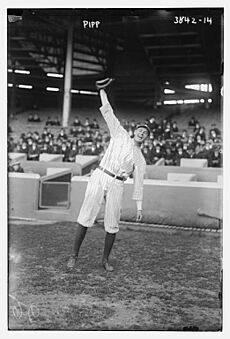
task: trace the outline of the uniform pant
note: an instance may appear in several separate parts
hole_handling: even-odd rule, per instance
[[[117,233],[119,229],[120,214],[124,184],[124,182],[110,176],[99,169],[96,169],[91,176],[89,181],[87,187],[83,204],[81,208],[80,213],[77,220],[80,224],[86,227],[92,227],[99,211],[104,198],[105,196],[105,211],[104,222],[105,230],[109,233]]]

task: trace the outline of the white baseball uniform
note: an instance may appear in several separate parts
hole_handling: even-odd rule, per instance
[[[108,147],[100,163],[101,167],[109,171],[117,176],[121,176],[125,173],[129,175],[133,172],[134,182],[134,189],[132,199],[135,200],[142,201],[143,197],[143,182],[146,165],[145,160],[140,148],[134,145],[134,141],[127,132],[121,125],[119,121],[114,114],[112,108],[109,103],[107,103],[101,107],[100,110],[108,126],[111,135],[111,139]],[[116,233],[119,229],[119,225],[121,205],[124,185],[124,182],[109,175],[98,168],[92,173],[86,190],[85,197],[77,222],[86,227],[92,227],[99,211],[104,197],[106,201],[105,206],[105,213],[104,220],[105,230],[109,233]]]

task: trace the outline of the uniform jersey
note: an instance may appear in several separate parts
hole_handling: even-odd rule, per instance
[[[129,135],[127,131],[122,127],[119,121],[114,114],[111,106],[108,102],[107,104],[101,107],[100,110],[106,122],[110,132],[111,138],[109,145],[101,161],[100,166],[115,174],[119,176],[124,172],[129,175],[133,173],[134,181],[133,200],[143,200],[143,182],[146,166],[145,159],[141,151],[140,147],[135,146],[134,141]]]

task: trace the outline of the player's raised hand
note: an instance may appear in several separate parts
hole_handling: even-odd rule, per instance
[[[137,210],[136,221],[139,222],[142,220],[142,210]]]

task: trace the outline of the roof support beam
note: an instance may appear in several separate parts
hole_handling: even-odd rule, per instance
[[[186,57],[191,58],[195,58],[204,57],[204,55],[202,54],[180,54],[176,55],[165,55],[159,56],[161,55],[155,55],[151,56],[151,59],[165,59],[180,58],[184,58]]]
[[[183,67],[181,68],[186,67],[202,66],[204,66],[207,64],[203,63],[179,63],[181,64],[176,64],[168,65],[170,64],[159,65],[155,65],[156,68],[174,68]]]
[[[147,46],[145,47],[149,50],[163,49],[167,49],[184,48],[194,48],[194,47],[196,48],[201,47],[201,44],[197,43],[193,44],[188,44],[166,45],[159,45],[151,46]]]
[[[156,33],[140,34],[141,39],[142,38],[154,38],[163,37],[184,36],[193,36],[197,35],[197,32],[174,32],[172,33]]]

